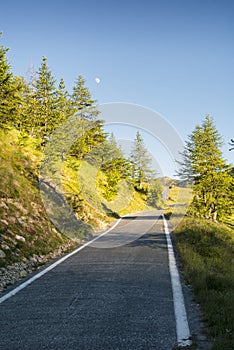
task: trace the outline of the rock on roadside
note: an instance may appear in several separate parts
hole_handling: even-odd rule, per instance
[[[19,280],[25,277],[34,270],[38,268],[47,262],[60,256],[71,248],[80,243],[78,239],[76,242],[72,241],[62,246],[53,252],[45,255],[34,255],[29,258],[25,258],[21,261],[5,267],[0,268],[0,293],[10,285],[14,284]],[[0,250],[0,257],[2,257],[1,252],[5,254],[4,252]]]

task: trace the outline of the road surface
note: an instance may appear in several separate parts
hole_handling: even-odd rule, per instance
[[[174,348],[177,342],[173,297],[169,269],[167,244],[163,228],[163,222],[158,212],[149,212],[130,217],[126,217],[109,233],[70,257],[36,280],[23,289],[0,304],[0,350],[7,350],[100,350],[170,350]],[[110,242],[113,247],[106,248]],[[140,238],[140,232],[145,233]]]

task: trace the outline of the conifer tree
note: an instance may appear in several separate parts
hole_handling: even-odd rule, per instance
[[[0,122],[1,126],[8,125],[12,125],[17,127],[19,122],[19,108],[22,102],[21,91],[21,85],[18,79],[14,77],[12,73],[6,56],[8,49],[3,46],[0,46]],[[0,35],[1,38],[1,32]]]
[[[75,84],[73,88],[73,92],[71,97],[72,101],[72,105],[75,113],[79,113],[82,119],[89,120],[93,120],[99,113],[95,107],[96,100],[91,99],[91,94],[89,90],[85,85],[86,82],[84,78],[80,75],[79,75],[75,82]]]
[[[183,154],[184,160],[181,164],[181,169],[179,173],[183,178],[192,180],[194,185],[193,187],[194,195],[192,206],[193,213],[199,216],[214,220],[221,219],[233,210],[233,196],[232,192],[233,184],[233,179],[231,175],[231,167],[227,164],[223,158],[221,150],[222,142],[221,138],[210,116],[207,116],[201,126],[197,126],[187,141]]]
[[[23,78],[21,78],[22,98],[23,101],[20,110],[20,116],[19,129],[27,133],[31,136],[34,137],[38,136],[37,133],[38,121],[40,108],[40,104],[36,97],[35,92],[35,86],[34,84],[35,82],[33,78],[30,82],[28,82]]]
[[[148,184],[154,173],[151,168],[151,164],[152,160],[144,144],[143,139],[139,131],[136,134],[136,136],[130,157],[130,161],[132,164],[132,177],[135,184],[138,189],[142,189],[143,188],[143,184]]]
[[[102,151],[101,156],[102,154],[101,163],[101,169],[110,177],[108,178],[113,178],[116,183],[116,184],[122,179],[127,179],[130,175],[130,171],[131,167],[130,163],[124,156],[123,152],[121,148],[118,144],[113,133],[111,133],[105,142],[101,145],[102,147]]]
[[[35,89],[35,94],[36,98],[40,105],[40,109],[38,113],[37,127],[38,133],[41,137],[45,137],[51,134],[51,133],[60,122],[56,108],[57,106],[57,92],[55,82],[56,82],[47,64],[47,58],[43,57],[41,65],[38,72],[38,76],[36,80]]]
[[[91,94],[89,90],[85,85],[85,81],[83,77],[79,76],[75,82],[73,89],[73,93],[71,97],[73,107],[74,111],[80,119],[81,127],[83,124],[83,132],[79,139],[72,147],[70,153],[74,156],[80,159],[84,158],[87,153],[91,152],[94,147],[105,141],[105,135],[102,129],[103,125],[103,121],[100,120],[96,117],[100,114],[95,105],[96,101],[92,99]],[[86,127],[88,122],[88,129]]]
[[[98,186],[102,189],[104,198],[108,200],[112,200],[118,191],[118,185],[121,180],[129,180],[131,173],[131,166],[129,160],[125,158],[123,152],[121,148],[118,144],[115,138],[113,133],[111,133],[102,144],[101,144],[95,149],[90,154],[91,158],[91,162],[101,169],[102,173],[106,176],[101,176],[98,180]]]
[[[61,123],[61,121],[65,120],[74,114],[74,109],[72,105],[72,101],[66,88],[65,83],[63,78],[62,78],[59,83],[59,85],[57,91],[57,107],[58,119]]]

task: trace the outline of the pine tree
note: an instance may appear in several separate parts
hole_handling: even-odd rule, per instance
[[[71,97],[72,101],[72,105],[75,113],[79,113],[82,119],[87,120],[89,121],[94,119],[98,116],[99,112],[97,110],[95,106],[96,100],[91,99],[91,94],[89,90],[85,85],[86,82],[84,78],[80,75],[79,75],[75,82],[75,84],[73,88],[73,92]]]
[[[77,116],[80,120],[81,126],[83,126],[83,130],[82,134],[77,141],[72,147],[70,153],[72,155],[79,159],[84,158],[87,153],[91,152],[93,148],[105,141],[105,135],[102,129],[103,127],[103,122],[96,117],[100,114],[95,105],[96,101],[92,99],[91,94],[89,90],[85,85],[85,81],[83,77],[79,76],[75,82],[75,86],[73,88],[73,93],[71,97],[73,109]]]
[[[132,177],[137,189],[142,189],[144,184],[148,184],[154,173],[151,168],[152,159],[149,155],[149,154],[144,144],[143,139],[139,131],[136,134],[136,139],[135,137],[133,148],[130,157],[130,161],[132,164]]]
[[[62,78],[59,83],[59,85],[57,91],[57,106],[58,120],[61,122],[67,119],[74,114],[74,109],[72,105],[72,101],[66,88],[65,83],[63,78]]]
[[[116,183],[116,184],[122,179],[126,179],[131,176],[130,175],[131,166],[129,161],[125,158],[123,152],[121,148],[118,144],[113,133],[111,133],[107,139],[101,146],[102,146],[101,158],[101,169],[110,177],[108,178],[113,178]]]
[[[161,182],[157,179],[155,179],[150,182],[150,185],[147,198],[147,204],[156,208],[161,208],[162,204],[162,190],[163,190]]]
[[[8,49],[3,46],[0,46],[0,122],[1,126],[10,125],[17,127],[19,122],[19,108],[22,102],[21,89],[21,85],[18,79],[14,77],[10,69],[10,65],[9,64],[6,56]],[[1,32],[0,35],[1,38]]]
[[[103,167],[107,162],[111,162],[116,159],[119,158],[124,158],[124,156],[120,146],[118,144],[113,133],[109,134],[111,135],[106,134],[105,136],[106,138],[98,147],[94,148],[92,152],[89,154],[89,158],[90,162],[94,164],[98,167]]]
[[[35,89],[34,80],[28,82],[23,78],[21,78],[22,98],[22,102],[20,110],[20,116],[19,127],[20,131],[24,131],[32,137],[36,137],[37,135],[38,117],[39,119],[40,104],[35,95]]]
[[[112,132],[101,145],[91,153],[91,162],[100,168],[105,177],[101,176],[98,180],[98,186],[102,189],[104,198],[108,200],[112,200],[118,191],[118,185],[121,180],[126,180],[130,179],[131,169],[130,161],[125,158],[121,148],[118,144]]]
[[[37,74],[38,74],[35,85],[35,96],[40,105],[40,110],[38,111],[37,130],[38,134],[42,137],[45,137],[51,134],[51,133],[56,127],[60,122],[57,111],[57,91],[55,83],[56,82],[47,64],[47,58],[43,57],[41,65]]]
[[[189,141],[187,141],[183,154],[184,160],[181,164],[181,170],[179,174],[187,179],[192,180],[193,184],[194,197],[192,205],[192,210],[196,215],[214,220],[221,219],[233,210],[233,194],[232,196],[233,179],[231,176],[231,168],[223,159],[221,150],[222,142],[221,137],[216,129],[212,120],[209,116],[207,116],[201,126],[197,126],[193,132],[189,137]]]

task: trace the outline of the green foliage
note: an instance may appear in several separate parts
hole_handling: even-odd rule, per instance
[[[81,113],[82,118],[88,120],[93,120],[94,117],[98,116],[99,113],[95,107],[96,100],[91,99],[91,94],[89,90],[85,85],[86,82],[84,78],[80,75],[79,75],[75,82],[73,89],[73,92],[71,98],[73,108],[75,113]]]
[[[31,136],[38,137],[39,135],[37,126],[38,124],[38,116],[40,108],[40,104],[35,95],[35,86],[33,85],[34,81],[35,80],[32,80],[32,84],[27,82],[24,78],[21,78],[20,83],[21,81],[22,97],[22,103],[20,111],[20,120],[18,124],[19,125],[13,125],[19,130],[27,133]]]
[[[68,238],[59,234],[55,229],[48,219],[38,188],[38,164],[41,158],[40,152],[36,150],[35,140],[29,139],[14,129],[7,131],[0,131],[0,215],[0,246],[2,242],[9,247],[6,251],[6,258],[1,260],[0,265],[5,266],[14,262],[20,261],[25,257],[30,257],[34,254],[48,254],[68,241]],[[23,237],[25,241],[24,242],[16,240],[16,235]]]
[[[82,133],[76,143],[74,143],[71,149],[70,154],[79,159],[82,159],[96,147],[100,144],[105,141],[105,135],[102,129],[103,125],[103,121],[97,119],[99,112],[96,108],[95,103],[96,101],[92,99],[89,89],[85,85],[85,79],[80,75],[75,82],[73,89],[73,93],[71,97],[71,102],[74,112],[80,120],[81,129],[84,122],[90,122],[90,127],[88,130],[84,128]]]
[[[68,117],[73,115],[74,113],[74,108],[73,108],[71,99],[65,85],[64,79],[62,78],[59,83],[59,85],[57,91],[56,90],[57,98],[56,104],[57,114],[58,114],[57,119],[61,122],[67,119]]]
[[[220,148],[222,144],[221,138],[216,129],[211,118],[207,116],[201,126],[197,126],[193,133],[189,137],[189,141],[187,141],[183,155],[184,161],[181,165],[180,176],[193,182],[194,198],[190,212],[198,216],[215,220],[222,220],[224,216],[229,215],[233,212],[233,179],[231,175],[231,168],[224,161]]]
[[[51,134],[51,133],[60,122],[58,113],[57,113],[57,97],[56,82],[47,64],[47,58],[43,57],[41,65],[37,74],[38,75],[35,84],[35,96],[40,105],[40,109],[39,109],[37,114],[38,118],[36,122],[37,132],[41,137],[45,137]]]
[[[89,154],[88,159],[90,163],[95,165],[100,168],[100,175],[97,179],[97,185],[101,192],[104,198],[109,201],[114,199],[118,191],[118,185],[120,181],[125,179],[129,179],[130,175],[131,167],[130,163],[124,156],[122,151],[120,147],[117,143],[113,134],[113,132],[109,137]]]
[[[97,184],[99,188],[102,188],[104,198],[108,200],[108,201],[113,200],[118,191],[118,185],[121,180],[128,178],[128,169],[129,165],[128,161],[123,158],[116,158],[118,159],[114,159],[111,161],[107,161],[102,165],[101,169],[105,176],[101,177],[99,177]]]
[[[136,134],[136,139],[135,137],[133,148],[130,157],[130,161],[132,164],[132,179],[134,184],[138,190],[143,190],[143,192],[147,192],[148,188],[148,184],[154,173],[151,168],[151,164],[152,160],[144,144],[143,139],[139,131]]]
[[[19,116],[19,110],[21,103],[21,87],[19,81],[19,79],[15,78],[11,72],[9,63],[8,62],[6,54],[8,49],[0,45],[0,125],[4,127],[4,126],[9,125],[17,125]],[[0,35],[1,37],[1,32]]]
[[[162,207],[162,190],[163,190],[161,182],[159,180],[155,179],[156,180],[151,181],[148,192],[147,203],[151,206],[159,209],[160,208]]]
[[[192,284],[197,300],[201,305],[203,311],[208,322],[208,330],[214,339],[214,344],[212,349],[233,349],[234,339],[234,262],[233,258],[234,244],[234,240],[233,231],[222,224],[209,222],[200,219],[186,218],[176,229],[173,235],[183,266],[184,273],[188,283]]]

